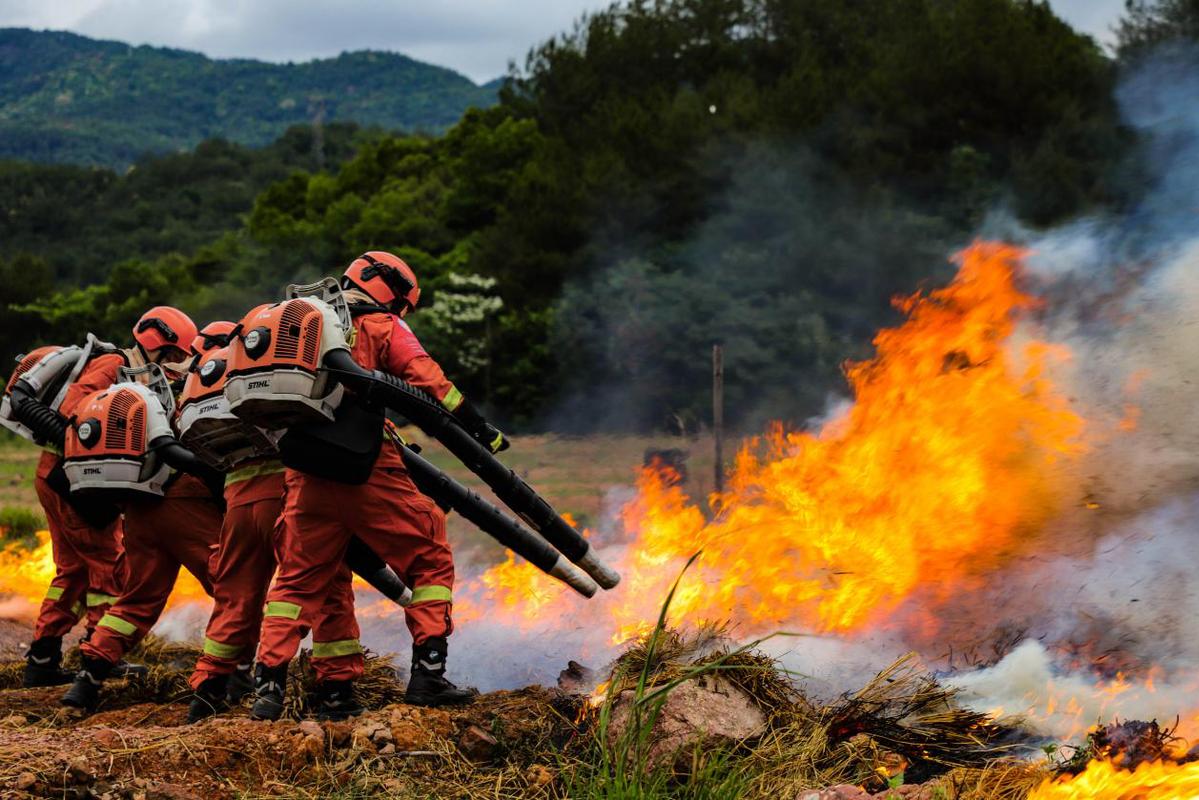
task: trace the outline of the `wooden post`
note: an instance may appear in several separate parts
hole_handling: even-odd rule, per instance
[[[724,475],[723,462],[723,414],[724,410],[723,389],[723,363],[722,346],[714,343],[712,353],[713,399],[713,421],[715,462],[714,471],[714,490],[718,493],[723,492]]]

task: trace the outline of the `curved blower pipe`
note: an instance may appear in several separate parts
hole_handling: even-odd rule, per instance
[[[56,448],[60,454],[65,448],[65,433],[69,423],[66,418],[43,402],[30,392],[28,386],[18,381],[10,395],[14,418],[28,428],[41,443]],[[98,498],[87,498],[71,496],[70,485],[60,460],[46,478],[48,485],[72,507],[89,526],[99,529],[105,528],[119,517],[121,511],[116,505]]]
[[[591,550],[590,544],[524,481],[467,432],[454,417],[424,392],[396,377],[380,371],[369,371],[356,364],[346,350],[334,350],[325,355],[325,366],[368,402],[375,401],[404,415],[425,433],[435,438],[491,488],[502,501],[568,559],[593,578],[599,586],[609,590],[619,584],[619,574],[601,562]]]
[[[46,444],[56,447],[61,452],[65,445],[65,435],[68,424],[66,418],[40,400],[36,396],[23,381],[18,380],[10,394],[13,417],[27,428],[40,440]]]
[[[224,484],[224,474],[200,460],[195,454],[172,437],[163,436],[151,442],[148,451],[156,452],[166,464],[178,471],[190,474],[202,481],[213,496],[223,504]]]
[[[527,530],[501,510],[447,475],[407,446],[400,446],[400,452],[411,477],[419,490],[443,507],[452,509],[505,546],[547,574],[561,581],[589,599],[596,594],[598,587],[593,580],[569,562],[545,540]]]

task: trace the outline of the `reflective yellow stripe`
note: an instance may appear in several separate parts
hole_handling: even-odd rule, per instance
[[[64,589],[61,587],[50,586],[47,590],[45,597],[50,600],[57,600],[61,599],[64,593]]]
[[[271,462],[254,465],[235,470],[227,474],[225,478],[225,487],[264,475],[275,474],[284,472],[285,468],[279,461],[272,461]]]
[[[299,605],[287,602],[277,601],[273,601],[267,603],[263,610],[266,617],[282,617],[297,620],[302,609]]]
[[[96,625],[106,627],[126,635],[133,635],[136,631],[136,626],[120,618],[116,617],[111,614],[105,614]]]
[[[89,608],[107,604],[109,605],[117,603],[118,598],[114,596],[98,593],[87,592],[86,597],[86,603]]]
[[[451,388],[441,402],[444,408],[452,412],[462,403],[464,397],[456,386],[451,386]]]
[[[84,606],[82,602],[77,601],[77,602],[73,604],[70,610],[73,615],[77,618],[81,616],[84,610]]]
[[[204,653],[215,657],[228,659],[238,657],[244,648],[239,645],[234,645],[221,643],[206,637],[204,641],[203,649]]]
[[[357,638],[330,642],[313,642],[312,658],[328,658],[356,654],[363,652]]]
[[[412,593],[412,605],[423,602],[437,601],[452,602],[452,591],[449,587],[433,585],[425,586],[414,587]]]

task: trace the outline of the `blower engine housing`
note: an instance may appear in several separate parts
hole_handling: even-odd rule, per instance
[[[225,472],[245,460],[277,454],[277,440],[281,434],[266,431],[244,421],[232,413],[225,389],[229,366],[230,347],[212,349],[201,355],[187,376],[179,401],[179,410],[176,420],[180,443],[208,465]]]
[[[241,321],[238,333],[231,343],[225,389],[231,412],[247,423],[270,430],[278,430],[302,423],[330,421],[344,394],[344,388],[321,368],[324,357],[331,350],[348,348],[349,314],[334,281],[328,280],[305,287],[288,287],[289,299],[254,309]],[[302,294],[312,289],[313,295]]]
[[[118,382],[83,399],[77,407],[66,433],[64,467],[72,492],[85,494],[103,492],[107,497],[162,495],[171,470],[149,445],[161,437],[174,437],[169,421],[173,406],[165,376],[157,365],[150,365],[154,369],[122,370]],[[153,382],[148,386],[132,380],[137,374],[151,372]],[[166,403],[161,386],[166,386]]]

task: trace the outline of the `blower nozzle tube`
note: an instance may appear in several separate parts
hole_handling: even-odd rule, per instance
[[[564,556],[582,569],[603,588],[611,589],[620,581],[620,575],[602,563],[590,549],[590,544],[524,481],[467,432],[454,417],[424,392],[396,377],[380,371],[368,371],[356,364],[346,350],[335,350],[325,355],[325,365],[367,402],[375,402],[401,413],[427,434],[435,438],[491,488],[502,501]]]
[[[586,597],[593,597],[598,588],[595,582],[568,561],[546,541],[527,530],[501,510],[450,477],[406,446],[401,446],[401,454],[410,475],[420,491],[435,500],[438,504],[456,511],[466,519],[547,574],[561,581]]]
[[[356,536],[350,540],[344,560],[350,569],[386,597],[402,607],[406,607],[411,604],[413,597],[412,590],[403,582],[395,571],[372,549]]]

